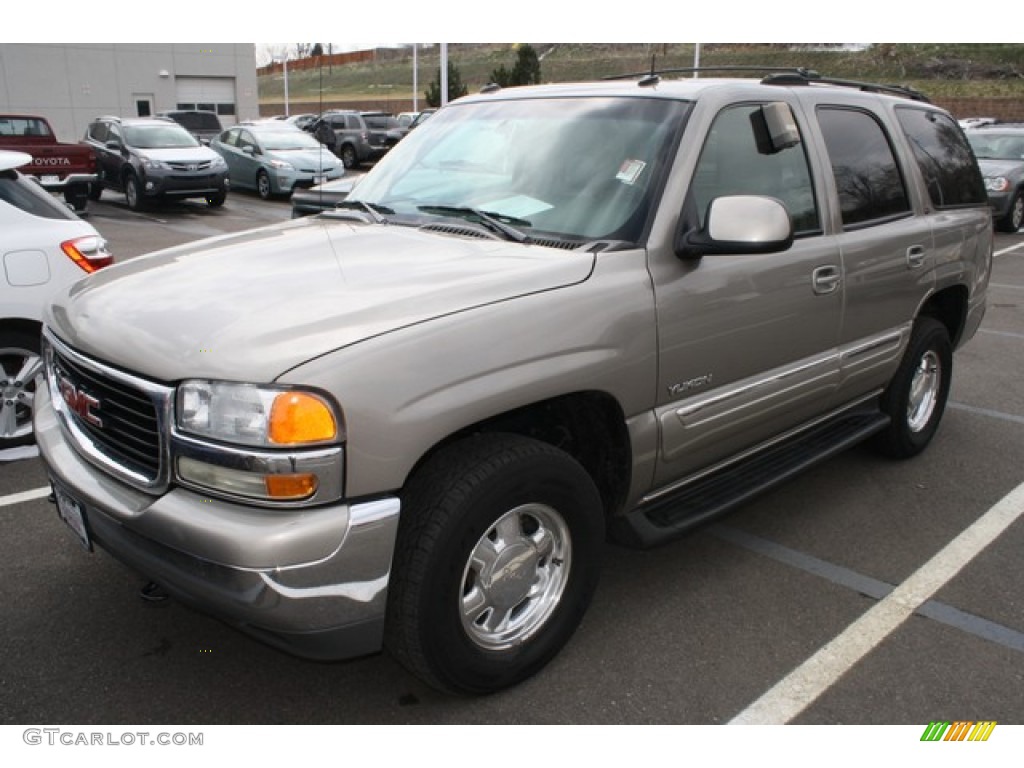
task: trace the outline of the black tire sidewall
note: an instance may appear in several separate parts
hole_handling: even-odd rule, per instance
[[[886,453],[898,458],[908,458],[918,454],[930,443],[940,423],[949,394],[952,375],[952,348],[947,329],[942,323],[932,318],[924,317],[916,320],[905,356],[882,398],[882,410],[892,418],[891,426],[882,434],[881,446]],[[940,361],[941,371],[940,388],[935,406],[925,426],[917,431],[912,430],[908,424],[907,411],[914,374],[921,360],[930,351],[934,352]]]
[[[604,538],[603,517],[599,495],[588,475],[572,458],[545,445],[544,450],[528,455],[521,455],[497,472],[485,477],[449,511],[438,532],[428,556],[420,565],[422,579],[417,599],[418,624],[415,628],[424,662],[436,686],[460,693],[489,693],[512,685],[534,674],[556,655],[576,629],[596,587]],[[571,541],[571,562],[569,578],[556,610],[533,636],[514,649],[493,652],[476,645],[463,628],[458,608],[464,572],[471,551],[499,518],[512,509],[528,503],[544,503],[558,512],[569,528]]]

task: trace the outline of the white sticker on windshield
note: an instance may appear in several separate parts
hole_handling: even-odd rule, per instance
[[[634,185],[646,166],[646,163],[640,160],[628,159],[622,163],[616,176],[616,179],[628,185]]]

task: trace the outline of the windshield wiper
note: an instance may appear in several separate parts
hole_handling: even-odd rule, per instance
[[[488,212],[470,207],[449,206],[441,205],[424,205],[417,208],[422,212],[444,216],[461,217],[480,224],[489,230],[502,236],[508,240],[524,244],[532,244],[532,238],[512,225],[531,226],[529,221],[492,212]]]
[[[393,210],[385,206],[366,202],[361,200],[344,200],[335,205],[335,208],[353,209],[367,213],[375,224],[387,224],[388,222],[382,214],[390,215],[395,214]]]

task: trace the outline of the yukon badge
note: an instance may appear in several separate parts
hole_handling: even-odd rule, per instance
[[[672,384],[667,387],[669,394],[673,396],[679,396],[689,391],[709,386],[712,382],[713,376],[709,373],[683,382]]]

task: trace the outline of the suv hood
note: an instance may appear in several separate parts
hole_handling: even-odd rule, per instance
[[[147,148],[146,149],[134,148],[133,151],[142,156],[163,162],[193,163],[208,162],[220,156],[208,147],[195,147]]]
[[[46,321],[64,341],[87,354],[133,372],[165,382],[197,377],[267,383],[291,368],[314,357],[396,329],[444,315],[585,281],[593,268],[594,254],[490,240],[470,239],[392,225],[366,225],[320,218],[306,219],[207,240],[159,252],[108,267],[82,281],[53,302]]]
[[[1009,176],[1021,173],[1024,169],[1024,161],[1020,160],[985,159],[979,157],[978,164],[980,169],[984,177],[1005,176]]]

